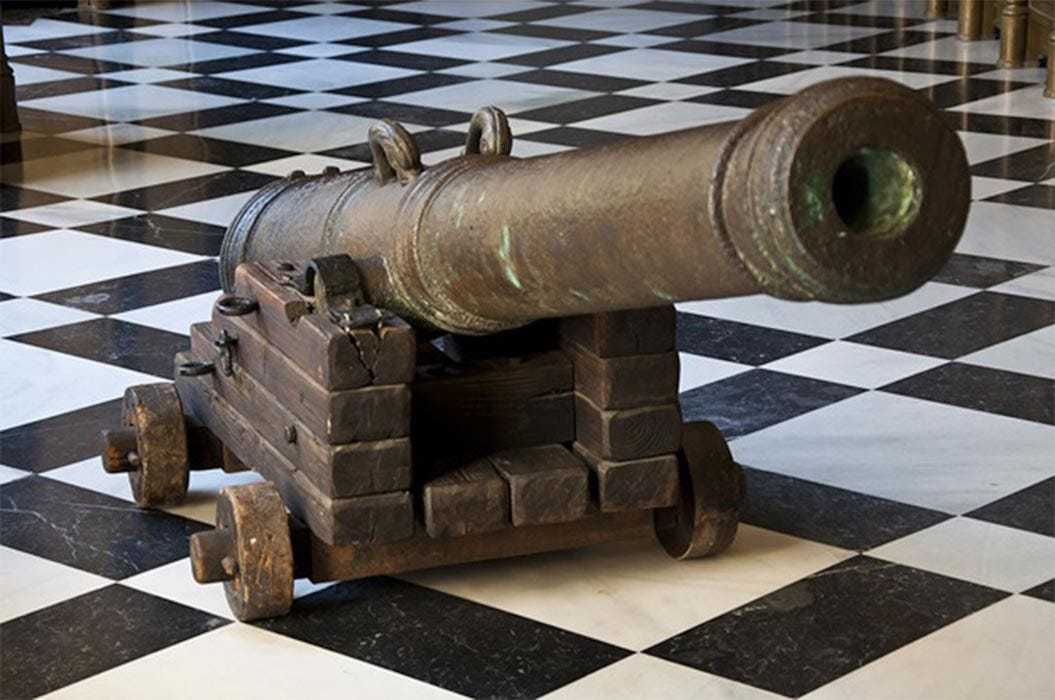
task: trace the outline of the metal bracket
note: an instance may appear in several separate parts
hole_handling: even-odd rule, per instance
[[[231,336],[225,328],[214,341],[214,345],[217,349],[217,356],[221,372],[226,376],[231,376],[233,373],[233,349],[237,342],[237,337]]]

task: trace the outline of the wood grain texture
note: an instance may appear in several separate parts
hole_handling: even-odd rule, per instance
[[[510,524],[509,503],[509,488],[505,480],[495,469],[489,460],[485,458],[459,467],[427,483],[423,490],[423,505],[425,528],[431,537],[457,537],[500,529]]]
[[[576,427],[576,440],[589,450],[603,459],[621,461],[674,453],[680,447],[681,431],[681,413],[678,403],[632,409],[612,410],[601,409],[584,396],[576,394],[575,399]]]
[[[561,319],[559,330],[562,346],[576,345],[590,353],[605,358],[668,352],[675,350],[675,311],[673,305],[652,308],[620,311],[572,317]]]
[[[678,388],[679,360],[676,352],[670,352],[607,358],[603,358],[583,350],[577,346],[572,346],[567,350],[573,362],[576,392],[587,398],[595,405],[603,409],[622,409],[652,406],[677,402]]]
[[[334,445],[329,444],[284,406],[272,393],[246,371],[240,371],[228,376],[215,372],[202,377],[212,390],[224,398],[234,410],[250,418],[258,433],[302,472],[324,494],[331,497],[345,497],[409,489],[411,482],[411,455],[409,438],[357,442]],[[212,350],[211,325],[204,323],[191,326],[191,349],[196,358],[208,357]],[[294,429],[294,440],[290,441],[287,434],[290,427]]]
[[[591,489],[595,501],[602,512],[610,512],[667,507],[676,503],[678,484],[678,462],[675,454],[624,461],[605,460],[578,443],[574,443],[573,448],[576,455],[590,466],[591,472]]]
[[[574,521],[584,516],[589,504],[589,475],[586,465],[566,448],[560,444],[499,452],[490,456],[489,460],[509,485],[511,520],[517,526]]]

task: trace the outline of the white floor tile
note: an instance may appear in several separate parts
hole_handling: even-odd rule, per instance
[[[779,61],[789,63],[801,63],[811,65],[828,65],[846,62],[865,57],[866,54],[836,51],[814,50],[806,50],[779,56]]]
[[[914,354],[848,342],[835,341],[780,359],[763,366],[768,369],[864,388],[876,388],[946,363],[942,360]]]
[[[20,237],[0,239],[0,256],[6,263],[0,278],[0,289],[21,296],[30,296],[112,278],[201,260],[203,257],[157,247],[74,231],[56,230]],[[47,270],[49,274],[41,274],[41,270]]]
[[[116,146],[174,134],[175,132],[168,130],[125,123],[114,123],[63,133],[61,138],[97,144],[101,146]]]
[[[321,151],[366,142],[368,130],[377,120],[368,118],[322,111],[294,113],[197,130],[189,133],[208,137],[302,152]],[[410,131],[420,131],[423,127],[411,124],[402,124]]]
[[[644,48],[636,49],[557,64],[550,68],[557,70],[622,77],[652,81],[672,81],[698,74],[753,62],[753,59]]]
[[[981,79],[1004,80],[1020,82],[1043,83],[1046,76],[1046,69],[1041,67],[1033,67],[1011,68],[998,68],[994,70],[981,73],[972,74],[972,77]]]
[[[322,92],[308,92],[268,99],[262,101],[271,104],[293,107],[299,109],[320,110],[367,101],[365,98]]]
[[[355,695],[365,697],[455,698],[460,696],[403,675],[287,637],[244,624],[230,624],[69,686],[47,696],[54,699],[149,696],[153,698],[283,697],[314,698],[332,697],[338,689],[354,690]]]
[[[885,29],[844,25],[829,25],[787,21],[781,21],[739,28],[706,35],[709,41],[803,49],[812,49],[852,40],[884,33]]]
[[[447,29],[456,31],[473,32],[484,32],[509,27],[516,26],[516,23],[511,22],[485,19],[472,18],[468,19],[461,19],[440,23],[432,26],[441,29]]]
[[[159,37],[170,38],[182,37],[219,31],[217,28],[201,25],[182,23],[169,23],[165,24],[149,25],[136,27],[136,33]]]
[[[98,317],[97,315],[69,307],[23,297],[0,302],[0,336],[10,336],[83,321]]]
[[[975,164],[1014,153],[1047,143],[1046,139],[1042,139],[996,134],[960,131],[959,135],[967,153],[969,164]]]
[[[4,465],[0,465],[0,484],[4,484],[31,475],[31,472],[20,469],[18,469]]]
[[[676,306],[681,311],[830,338],[842,338],[967,296],[978,291],[967,287],[931,282],[909,294],[893,300],[874,304],[852,305],[788,301],[760,295],[715,300],[681,303]]]
[[[996,40],[988,40],[965,42],[958,39],[954,36],[949,36],[933,41],[925,42],[891,50],[880,55],[937,60],[996,64],[999,57],[999,46]]]
[[[575,127],[636,135],[649,135],[721,122],[737,120],[747,115],[751,110],[732,107],[686,102],[669,102],[613,114],[575,123]]]
[[[264,173],[283,177],[295,170],[301,170],[310,175],[317,174],[327,167],[332,166],[339,167],[342,171],[359,169],[370,166],[370,163],[329,157],[320,155],[304,154],[246,166],[244,170]]]
[[[890,79],[916,89],[922,88],[954,80],[955,76],[841,66],[829,66],[818,67],[742,85],[738,89],[785,94],[790,94],[823,81],[846,77],[869,76]]]
[[[259,12],[259,7],[248,4],[225,2],[187,2],[180,0],[165,0],[157,2],[141,3],[109,10],[113,14],[136,17],[164,22],[185,22],[219,18]]]
[[[5,212],[5,216],[57,228],[69,228],[141,214],[140,210],[88,200],[75,199],[31,208]]]
[[[672,37],[646,34],[620,34],[595,40],[589,43],[610,46],[615,46],[629,48],[647,48],[661,44],[670,43]]]
[[[0,369],[0,430],[35,421],[119,397],[123,394],[124,388],[130,385],[157,382],[157,377],[9,340],[0,340],[0,355],[5,359]]]
[[[198,63],[253,54],[257,50],[210,42],[202,42],[179,38],[159,38],[128,42],[96,45],[64,51],[68,54],[84,58],[115,62],[146,67],[160,67]]]
[[[724,700],[777,700],[782,697],[757,688],[644,654],[635,654],[599,670],[544,696],[545,700],[637,700],[648,698],[720,698]]]
[[[21,164],[13,163],[3,168],[4,182],[29,188],[71,197],[88,198],[226,171],[228,167],[179,158],[128,150],[99,148],[32,160]]]
[[[319,43],[304,44],[283,49],[277,49],[274,53],[313,58],[329,58],[335,56],[341,56],[365,51],[366,49],[362,47],[357,47],[345,44],[332,44],[323,42]]]
[[[971,181],[971,195],[973,200],[981,200],[1016,189],[1022,188],[1026,183],[1020,181],[1008,180],[997,178],[992,178],[972,176]]]
[[[1055,427],[1023,420],[880,392],[868,392],[733,440],[733,453],[742,464],[951,513],[963,513],[1025,488],[1050,475],[1055,445]]]
[[[479,61],[492,61],[572,45],[567,41],[537,37],[531,37],[507,34],[470,33],[419,40],[391,46],[389,50]]]
[[[481,79],[496,79],[530,70],[528,67],[482,61],[471,63],[442,70],[437,72],[441,73]],[[393,99],[400,100],[404,99],[402,95]]]
[[[369,5],[359,5],[342,2],[320,2],[297,6],[296,12],[326,15],[329,14],[341,14],[354,11],[361,9],[367,9]]]
[[[316,59],[273,66],[267,66],[215,74],[219,78],[271,85],[281,85],[292,88],[317,91],[332,90],[357,85],[392,80],[421,73],[418,71],[381,65],[324,59]],[[324,21],[329,18],[318,17]]]
[[[1055,228],[1052,224],[1052,213],[1048,210],[991,202],[974,202],[971,207],[963,236],[957,247],[957,252],[990,257],[1050,265],[1055,265]]]
[[[167,216],[201,222],[223,227],[228,226],[234,217],[246,202],[254,195],[256,191],[247,191],[227,196],[205,200],[166,209],[160,209],[157,213]]]
[[[481,80],[403,94],[398,98],[404,103],[451,110],[472,111],[486,105],[495,105],[510,114],[595,96],[599,93],[581,90],[500,80]]]
[[[133,83],[157,83],[196,77],[199,74],[182,71],[160,68],[139,68],[100,74],[100,76]]]
[[[42,17],[27,25],[11,24],[5,24],[3,30],[5,44],[25,43],[38,41],[93,34],[101,34],[113,32],[113,28],[97,25],[69,22]]]
[[[948,520],[872,550],[868,554],[876,557],[1007,591],[1018,592],[1032,588],[1055,577],[1055,538],[970,518],[959,517]]]
[[[697,387],[724,379],[754,368],[750,366],[689,353],[679,352],[680,367],[679,380],[679,393],[685,392]]]
[[[5,52],[9,58],[13,58],[44,53],[44,50],[18,45],[20,44],[5,44]],[[8,34],[5,30],[4,35]]]
[[[868,0],[867,2],[853,3],[845,7],[837,8],[831,11],[838,13],[848,13],[866,15],[898,17],[923,18],[925,14],[925,5],[917,0]]]
[[[111,584],[109,579],[10,548],[0,546],[0,622],[4,622],[87,592]]]
[[[16,80],[16,85],[27,85],[55,81],[73,79],[82,77],[80,74],[27,64],[20,64],[16,62],[11,66]]]
[[[1043,96],[1043,86],[1039,85],[1033,87],[1027,87],[949,108],[953,111],[962,111],[974,113],[982,113],[1042,119],[1055,120],[1055,102],[1049,98]]]
[[[1023,335],[973,353],[959,359],[960,362],[1055,379],[1055,324]]]
[[[657,542],[648,540],[614,543],[571,552],[561,552],[429,570],[404,576],[413,582],[635,650],[643,649],[850,556],[848,551],[749,526],[742,526],[733,546],[719,557],[681,561],[672,560]]]
[[[635,97],[664,100],[683,100],[718,91],[722,88],[689,85],[681,83],[652,83],[622,91],[617,94]]]
[[[207,321],[211,318],[212,308],[220,293],[213,291],[113,315],[113,318],[186,335],[191,324]]]
[[[617,9],[603,9],[536,21],[535,24],[544,26],[548,25],[580,29],[613,32],[645,32],[674,25],[709,19],[714,15],[681,13],[666,11],[657,11],[641,9],[621,8]]]
[[[1047,299],[1055,302],[1055,268],[1048,267],[995,286],[992,290],[1006,293]]]
[[[810,700],[840,700],[844,698],[859,700],[901,700],[905,698],[956,698],[960,700],[1036,700],[1055,696],[1055,670],[1051,662],[1051,652],[1055,639],[1055,606],[1048,602],[1020,596],[1013,596],[954,623],[893,652],[805,696]]]

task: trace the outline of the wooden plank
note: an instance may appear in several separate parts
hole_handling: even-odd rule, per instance
[[[241,371],[228,376],[215,372],[204,376],[204,380],[237,411],[251,421],[258,432],[299,469],[324,494],[331,497],[348,497],[409,489],[411,484],[411,454],[409,438],[329,445],[277,400],[271,392],[247,372]],[[209,358],[213,350],[210,323],[191,325],[191,350],[197,359]]]
[[[560,445],[543,446],[499,452],[490,456],[489,460],[509,484],[511,520],[514,526],[574,521],[584,516],[589,504],[589,480],[587,466],[566,448]]]
[[[601,409],[584,396],[575,394],[576,440],[588,449],[604,459],[622,461],[675,453],[679,449],[682,427],[680,408],[677,403],[631,409],[611,410]]]
[[[576,392],[588,398],[595,405],[603,409],[624,409],[658,405],[677,402],[679,373],[679,360],[676,352],[671,352],[608,358],[603,358],[585,351],[577,346],[571,346],[568,350],[574,366]]]
[[[259,311],[241,317],[249,325],[325,388],[332,390],[352,389],[371,384],[385,385],[411,382],[414,373],[416,340],[414,330],[403,319],[393,318],[384,320],[378,327],[364,327],[345,331],[323,314],[314,312],[312,297],[304,297],[290,287],[281,284],[266,264],[248,263],[237,268],[235,286],[237,294],[258,300]]]
[[[562,318],[559,331],[562,345],[575,344],[595,355],[605,358],[667,352],[675,350],[675,311],[673,305],[652,308],[621,311]]]
[[[330,444],[408,437],[410,429],[410,388],[406,385],[366,386],[356,389],[328,391],[251,328],[242,317],[230,317],[214,314],[212,321],[213,338],[225,329],[237,341],[233,353],[235,373],[246,371],[272,392],[280,404],[288,409],[314,433]]]
[[[451,461],[456,465],[504,449],[568,442],[574,440],[574,423],[573,380],[571,362],[562,352],[555,351],[521,358],[495,358],[459,364],[419,366],[413,386],[413,442],[415,468],[432,477],[439,474],[428,471],[433,464]]]
[[[420,524],[413,537],[395,544],[332,546],[314,537],[310,541],[310,555],[302,558],[310,561],[309,578],[315,582],[358,579],[370,576],[392,574],[447,565],[480,561],[575,548],[620,540],[653,537],[653,515],[651,510],[605,514],[592,514],[576,522],[506,528],[499,531],[472,534],[457,538],[432,538]]]
[[[427,483],[423,491],[424,520],[427,533],[433,537],[457,537],[500,529],[510,524],[509,505],[509,490],[505,480],[487,459],[481,459],[455,469]]]
[[[379,500],[377,495],[332,499],[319,491],[303,473],[256,431],[254,427],[205,381],[205,376],[177,376],[176,384],[183,406],[221,440],[224,446],[277,486],[288,509],[308,525],[315,536],[328,543],[338,545],[370,541],[395,541],[408,537],[414,531],[411,493],[380,494],[391,498]],[[176,356],[177,364],[191,360],[191,354],[181,353]],[[384,510],[388,515],[380,516],[378,510]],[[395,517],[396,512],[402,514],[402,519]]]
[[[592,477],[592,490],[595,495],[595,501],[602,512],[613,512],[665,507],[673,505],[676,501],[678,492],[678,462],[675,454],[624,461],[605,460],[578,443],[574,443],[573,448],[576,455],[590,466]]]

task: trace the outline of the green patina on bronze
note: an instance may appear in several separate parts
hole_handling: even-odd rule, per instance
[[[502,243],[498,253],[502,261],[504,271],[506,276],[513,285],[519,289],[523,289],[522,285],[516,273],[514,265],[510,255],[511,243],[510,231],[508,226],[503,226],[502,233]]]
[[[918,209],[921,196],[920,178],[915,169],[903,158],[893,151],[881,148],[863,147],[842,162],[831,180],[831,199],[849,235],[879,237],[897,233],[910,223]]]

